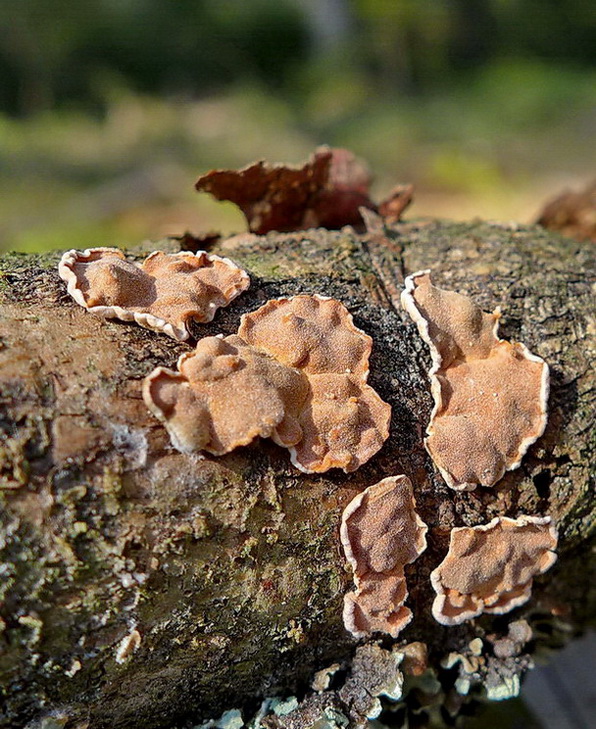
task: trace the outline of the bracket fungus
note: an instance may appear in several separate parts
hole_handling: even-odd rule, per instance
[[[82,251],[70,250],[63,255],[59,265],[59,276],[67,282],[68,292],[77,303],[89,311],[107,318],[115,318],[125,321],[134,321],[142,327],[167,334],[177,340],[186,341],[190,335],[187,326],[189,319],[204,323],[212,320],[218,308],[227,305],[250,285],[249,275],[228,259],[200,251],[195,254],[188,252],[168,254],[158,251],[152,253],[140,264],[128,261],[120,250],[113,248],[93,248]]]
[[[412,613],[404,604],[408,594],[404,566],[414,561],[426,548],[426,537],[427,527],[418,515],[410,481],[405,475],[389,477],[370,487],[353,499],[343,512],[340,535],[345,555],[353,570],[356,591],[347,593],[344,600],[343,618],[346,629],[357,637],[363,637],[375,632],[389,633],[394,639],[412,619]]]
[[[323,472],[336,466],[350,473],[379,451],[389,432],[390,408],[366,382],[372,339],[355,327],[350,314],[340,302],[322,297],[302,295],[268,302],[255,312],[243,315],[238,335],[205,338],[199,342],[195,351],[180,356],[177,373],[160,366],[144,380],[143,393],[147,407],[165,424],[175,448],[183,452],[204,450],[214,455],[221,455],[250,442],[256,437],[271,437],[277,444],[290,449],[292,463],[304,472]]]
[[[546,426],[549,385],[549,370],[543,359],[531,353],[523,344],[499,339],[497,333],[500,312],[485,313],[467,296],[432,286],[429,270],[407,276],[401,302],[416,323],[421,336],[430,347],[432,359],[430,374],[434,406],[427,429],[426,448],[448,485],[457,490],[473,490],[477,485],[492,486],[509,470],[517,468],[529,446],[541,436]]]
[[[516,519],[497,517],[484,526],[454,528],[451,533],[449,551],[442,563],[431,574],[431,582],[437,595],[433,603],[432,612],[436,620],[445,625],[454,625],[462,623],[483,613],[503,614],[524,603],[530,598],[533,578],[549,569],[556,562],[557,531],[550,517],[524,516]]]

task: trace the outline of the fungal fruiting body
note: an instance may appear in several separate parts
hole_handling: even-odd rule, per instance
[[[356,637],[363,637],[375,632],[383,632],[395,637],[408,625],[412,618],[412,612],[404,604],[408,594],[404,566],[414,561],[426,548],[426,526],[417,513],[410,480],[404,475],[387,478],[368,488],[353,499],[343,512],[340,535],[345,555],[353,570],[356,590],[345,595],[343,617],[345,628]]]
[[[434,406],[427,430],[426,447],[448,485],[457,490],[473,490],[477,485],[492,486],[502,477],[505,471],[517,468],[529,446],[541,436],[546,425],[549,384],[548,366],[541,358],[531,353],[523,344],[504,341],[497,337],[499,311],[489,314],[484,312],[467,297],[454,292],[445,291],[432,285],[429,271],[412,274],[406,280],[402,300],[403,305],[417,325],[421,336],[430,347],[432,359],[431,384]]]
[[[436,620],[445,625],[456,625],[484,613],[503,614],[524,603],[530,598],[533,578],[549,569],[556,561],[557,531],[550,517],[521,516],[516,519],[497,517],[484,526],[454,528],[451,533],[449,551],[442,563],[431,573],[431,582],[437,595],[433,603],[432,612]]]
[[[326,297],[301,295],[290,298],[270,301],[256,311],[243,315],[238,335],[254,347],[288,366],[299,370],[308,380],[307,398],[299,415],[302,437],[289,447],[293,464],[305,472],[325,471],[335,466],[347,472],[355,470],[379,450],[389,433],[390,408],[366,382],[369,374],[369,358],[372,348],[372,339],[354,325],[351,315],[340,302]]]
[[[390,408],[366,382],[372,339],[354,326],[351,316],[340,302],[316,296],[298,296],[269,302],[256,311],[242,317],[238,335],[204,338],[194,352],[185,354],[178,360],[178,372],[159,367],[144,380],[143,393],[147,406],[164,424],[175,447],[184,452],[203,450],[215,455],[221,455],[250,442],[256,437],[271,437],[277,444],[290,449],[292,463],[304,472],[322,472],[334,467],[352,472],[377,452],[388,436]]]
[[[169,254],[158,251],[152,253],[140,264],[128,261],[120,250],[113,248],[94,248],[83,251],[70,250],[63,255],[59,265],[59,275],[67,282],[68,292],[77,303],[89,311],[107,318],[115,318],[125,321],[134,321],[145,328],[164,333],[180,341],[185,341],[190,335],[187,326],[188,321],[210,322],[218,308],[227,305],[250,285],[250,280],[247,273],[227,259],[201,251],[196,253],[184,252]]]
[[[301,432],[295,416],[306,399],[307,383],[300,373],[258,352],[236,336],[223,337],[207,337],[202,339],[194,352],[182,354],[178,363],[178,374],[159,366],[146,378],[144,388],[145,399],[152,412],[165,423],[174,446],[182,452],[205,450],[215,455],[221,455],[240,445],[246,445],[256,437],[273,437],[281,444],[293,444]]]

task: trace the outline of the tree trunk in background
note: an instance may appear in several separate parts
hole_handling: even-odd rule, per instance
[[[359,492],[386,476],[404,473],[413,480],[420,516],[429,525],[428,550],[407,571],[413,621],[396,644],[422,640],[427,645],[429,670],[406,669],[405,699],[400,709],[423,725],[426,715],[447,717],[484,690],[494,697],[515,693],[516,682],[535,652],[588,625],[596,605],[592,528],[595,510],[588,477],[595,454],[592,415],[594,388],[594,248],[532,227],[431,222],[404,224],[366,236],[321,230],[262,237],[243,235],[224,241],[216,250],[250,271],[252,287],[209,325],[194,325],[195,336],[236,332],[240,315],[275,297],[314,292],[342,300],[374,342],[369,382],[393,408],[391,436],[378,455],[353,474],[304,475],[291,466],[287,451],[265,440],[218,458],[183,455],[172,449],[165,430],[146,409],[141,397],[142,378],[158,365],[172,366],[189,347],[135,326],[97,319],[72,302],[57,274],[58,253],[39,256],[6,255],[0,261],[3,305],[0,326],[1,477],[0,656],[1,727],[17,727],[44,716],[43,727],[156,728],[198,723],[234,707],[254,712],[265,695],[308,697],[297,710],[263,719],[271,726],[340,726],[363,715],[353,686],[371,686],[373,673],[390,654],[391,640],[371,645],[350,665],[357,644],[342,625],[343,596],[352,582],[338,543],[342,508]],[[546,433],[529,451],[518,470],[508,473],[495,488],[460,494],[446,487],[422,445],[432,405],[428,377],[430,354],[398,302],[404,274],[431,267],[435,284],[468,294],[487,311],[502,306],[502,336],[523,342],[551,366],[550,415]],[[484,523],[501,514],[520,514],[552,514],[560,529],[559,562],[535,583],[531,602],[506,616],[483,618],[447,629],[432,619],[429,574],[445,555],[451,527]],[[533,627],[533,641],[498,658],[490,641],[507,634],[509,622],[523,618]],[[335,662],[342,665],[329,690],[308,698],[313,673]],[[469,667],[470,640],[482,638],[478,665]],[[174,240],[156,246],[169,251],[178,250]]]

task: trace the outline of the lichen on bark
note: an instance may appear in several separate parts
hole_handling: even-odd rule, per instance
[[[209,325],[194,325],[193,336],[235,333],[240,315],[275,297],[312,292],[337,298],[350,309],[356,325],[374,338],[370,383],[393,408],[391,436],[377,456],[353,474],[304,475],[295,471],[281,448],[261,440],[220,458],[181,454],[172,449],[166,432],[145,408],[141,396],[141,380],[157,365],[171,366],[188,347],[134,326],[93,318],[69,299],[55,269],[60,253],[41,256],[6,256],[0,259],[2,308],[0,324],[0,683],[1,727],[20,726],[44,716],[68,717],[68,726],[117,729],[143,725],[148,729],[195,724],[233,708],[255,709],[264,695],[306,695],[314,672],[338,661],[347,673],[357,643],[342,628],[342,601],[350,581],[338,544],[341,511],[358,492],[387,476],[404,473],[413,481],[419,514],[429,526],[428,550],[406,570],[414,619],[399,641],[427,643],[430,667],[443,683],[437,702],[454,706],[453,670],[440,667],[449,653],[465,654],[474,638],[507,633],[507,622],[525,617],[537,631],[579,630],[595,618],[593,543],[594,508],[590,468],[595,456],[593,417],[595,331],[593,248],[532,227],[431,221],[401,224],[361,236],[349,230],[238,236],[219,242],[213,252],[228,256],[250,272],[254,285]],[[523,342],[551,367],[550,416],[545,434],[530,450],[519,469],[506,474],[494,489],[458,494],[444,484],[423,447],[423,435],[432,406],[428,380],[429,352],[398,303],[404,274],[431,267],[436,285],[466,293],[485,309],[503,308],[501,336]],[[551,514],[561,532],[558,565],[536,582],[531,602],[506,617],[481,619],[449,630],[432,620],[430,573],[445,555],[451,527],[486,523],[496,515]],[[500,670],[511,680],[529,665],[526,654],[498,661],[487,646],[487,661],[473,680],[492,689]],[[346,712],[339,688],[328,704]],[[161,241],[158,248],[177,251],[177,241]]]

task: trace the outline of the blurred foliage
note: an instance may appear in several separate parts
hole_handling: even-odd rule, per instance
[[[183,92],[196,97],[248,80],[292,95],[294,72],[307,61],[316,61],[311,0],[58,0],[1,0],[0,11],[0,110],[21,115],[73,103],[88,109],[100,109],[106,104],[105,89],[115,82],[140,93],[172,94]],[[593,64],[596,45],[596,3],[578,0],[348,0],[333,3],[349,21],[343,42],[349,47],[349,61],[359,67],[369,82],[385,93],[390,89],[419,93],[442,87],[456,79],[462,70],[484,66],[504,57],[530,58],[583,65]],[[319,17],[318,23],[337,23],[332,13]],[[322,1],[323,11],[331,5]]]
[[[306,53],[309,43],[307,27],[300,9],[288,0],[253,0],[249,3],[235,0],[2,0],[0,7],[0,108],[13,113],[28,114],[68,103],[95,109],[105,101],[105,87],[117,82],[140,92],[204,94],[241,79],[257,78],[274,88],[281,84],[289,70]]]
[[[24,250],[58,247],[131,243],[141,237],[218,227],[226,231],[244,228],[241,216],[231,205],[217,204],[193,192],[194,178],[211,167],[237,167],[259,158],[285,162],[301,162],[318,143],[350,147],[368,161],[377,178],[375,194],[382,194],[399,181],[417,184],[414,214],[531,218],[544,200],[568,181],[586,182],[596,167],[596,69],[596,4],[578,0],[248,0],[0,0],[0,246]]]

